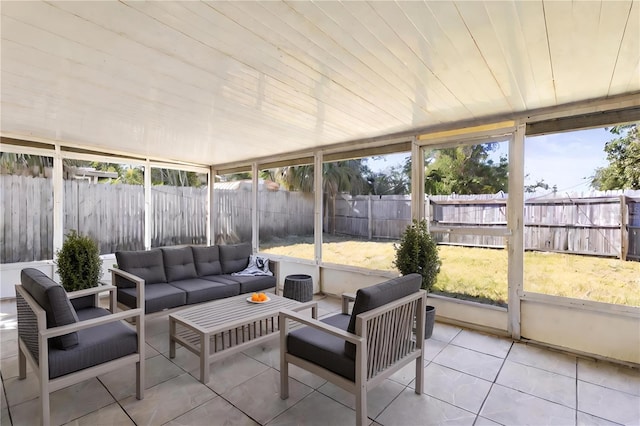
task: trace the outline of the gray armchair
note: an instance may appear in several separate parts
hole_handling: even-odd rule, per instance
[[[415,393],[422,394],[424,377],[423,355],[426,292],[420,289],[421,275],[411,274],[358,290],[351,315],[347,314],[349,295],[343,301],[343,312],[318,321],[287,310],[280,312],[281,399],[288,399],[288,364],[290,363],[309,371],[354,394],[356,398],[356,425],[367,424],[367,392],[409,363],[415,361],[416,365]],[[289,331],[288,320],[293,320],[307,326]]]
[[[49,393],[133,363],[136,363],[137,398],[142,400],[144,389],[144,305],[124,312],[115,313],[115,286],[106,286],[66,293],[63,287],[37,269],[28,268],[21,271],[21,285],[16,285],[18,320],[19,379],[26,379],[26,361],[30,363],[39,380],[42,424],[47,426],[50,422]],[[93,300],[97,300],[97,293],[110,291],[110,311],[97,307],[94,303],[84,304],[76,311],[70,302],[72,298],[95,295]],[[144,304],[143,286],[138,285],[138,301]],[[135,330],[121,320],[136,318]]]

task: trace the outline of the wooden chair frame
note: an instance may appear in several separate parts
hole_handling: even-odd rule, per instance
[[[321,377],[355,395],[356,399],[356,425],[364,425],[368,422],[367,413],[367,392],[381,383],[401,368],[415,360],[416,364],[416,374],[415,393],[419,394],[423,393],[424,370],[423,359],[424,335],[426,300],[426,292],[420,289],[418,292],[356,316],[356,330],[354,334],[284,309],[279,315],[280,331],[280,355],[281,399],[288,399],[288,363],[293,364]],[[291,354],[287,350],[287,336],[289,329],[287,320],[292,320],[301,324],[319,329],[354,344],[356,349],[355,364],[355,381],[351,381],[320,366]],[[342,312],[347,314],[349,301],[353,299],[353,295],[343,295]],[[414,340],[407,339],[415,330]]]
[[[49,425],[51,420],[50,411],[50,393],[69,386],[123,367],[135,363],[136,367],[136,399],[144,399],[145,338],[144,317],[144,286],[136,279],[137,294],[138,300],[138,306],[134,309],[116,313],[116,287],[111,285],[105,285],[93,288],[66,293],[69,299],[93,295],[98,302],[98,294],[109,290],[109,309],[112,314],[59,327],[47,328],[46,312],[20,284],[15,286],[17,298],[21,306],[23,300],[35,320],[37,328],[37,360],[32,354],[22,337],[18,335],[18,349],[19,379],[25,379],[27,373],[26,362],[29,362],[39,381],[42,424]],[[137,333],[138,349],[136,353],[101,364],[49,380],[49,368],[48,361],[49,355],[48,340],[55,337],[104,324],[124,320],[134,318]]]

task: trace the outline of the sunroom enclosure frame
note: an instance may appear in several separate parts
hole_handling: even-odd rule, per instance
[[[509,117],[497,117],[450,126],[421,129],[399,135],[358,141],[271,157],[213,166],[178,163],[156,158],[144,158],[118,153],[91,154],[91,148],[72,143],[47,140],[2,132],[3,137],[20,139],[47,145],[52,148],[3,144],[2,151],[49,156],[54,158],[54,231],[53,246],[54,252],[61,247],[63,239],[62,158],[144,165],[146,171],[153,167],[171,168],[209,174],[209,187],[207,241],[213,243],[215,218],[211,215],[214,196],[213,176],[241,169],[252,170],[252,245],[255,252],[259,249],[257,198],[258,171],[263,164],[291,161],[301,157],[313,157],[315,193],[314,226],[315,260],[280,258],[280,284],[287,273],[308,273],[314,277],[315,291],[336,295],[381,281],[395,274],[387,271],[378,271],[322,262],[322,165],[326,158],[348,152],[356,152],[361,156],[373,155],[383,147],[410,145],[412,160],[412,200],[424,200],[424,148],[445,144],[452,141],[469,142],[499,135],[509,137],[509,191],[507,231],[502,234],[508,238],[508,282],[509,304],[508,309],[431,295],[429,303],[437,306],[440,320],[509,336],[515,339],[525,339],[577,353],[634,365],[640,364],[640,308],[538,294],[526,293],[523,288],[523,190],[513,190],[524,186],[524,140],[527,126],[533,123],[548,122],[547,131],[555,129],[567,130],[562,122],[555,128],[553,123],[560,119],[575,120],[583,128],[600,126],[619,116],[636,120],[640,119],[640,97],[635,94],[587,101]],[[145,248],[151,248],[150,224],[151,220],[150,173],[145,173]],[[0,264],[2,287],[12,286],[25,264]],[[414,201],[411,206],[413,219],[424,218],[424,203]],[[52,260],[29,262],[29,266],[37,266],[53,275]],[[2,297],[12,297],[3,288]],[[112,263],[106,260],[105,269]],[[589,324],[588,334],[584,324]]]

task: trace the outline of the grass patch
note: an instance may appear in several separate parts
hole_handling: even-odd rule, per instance
[[[625,262],[615,259],[553,253],[525,252],[525,291],[632,306],[640,306],[640,262]],[[507,250],[474,248],[455,246],[439,246],[442,268],[433,292],[459,298],[504,306],[508,300],[507,277]],[[346,237],[325,235],[322,250],[324,262],[342,264],[372,269],[397,271],[393,264],[395,253],[393,242],[358,240]],[[261,243],[261,250],[267,253],[309,259],[314,259],[313,237],[295,237],[291,239]]]

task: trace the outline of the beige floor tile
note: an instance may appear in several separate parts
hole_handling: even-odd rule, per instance
[[[377,417],[406,387],[392,380],[385,380],[384,382],[367,393],[367,403],[368,417],[373,418]],[[348,407],[355,410],[355,395],[348,392],[328,382],[317,390],[319,392]]]
[[[424,359],[425,365],[432,361],[447,345],[447,343],[436,340],[431,338],[426,340],[424,344],[424,353],[423,357]]]
[[[149,320],[150,319],[145,319],[145,326],[146,338],[159,334],[164,333],[169,333],[169,326],[168,315],[162,315],[164,316],[154,318]]]
[[[640,396],[640,370],[634,369],[624,366],[602,361],[597,361],[582,359],[578,359],[578,379],[587,382],[628,393],[636,396]]]
[[[130,365],[98,377],[99,379],[114,397],[119,401],[136,393],[136,369],[135,365]],[[158,355],[145,361],[145,388],[148,389],[158,384],[178,376],[185,373],[182,369],[168,360],[163,355]]]
[[[592,384],[584,381],[578,380],[578,410],[585,413],[589,414],[617,423],[629,425],[635,425],[640,424],[640,397],[616,390]]]
[[[165,424],[167,426],[182,426],[205,425],[228,426],[255,426],[259,424],[225,400],[219,396],[210,400],[177,418]]]
[[[406,386],[415,380],[416,374],[416,366],[415,362],[411,362],[407,365],[406,365],[389,377],[389,379]]]
[[[160,355],[160,353],[147,343],[145,345],[145,359],[147,359]]]
[[[11,418],[10,417],[8,408],[4,408],[0,410],[0,424],[4,426],[12,426]]]
[[[505,358],[511,347],[512,341],[508,339],[489,335],[469,330],[463,330],[451,340],[451,344],[473,350],[500,358]]]
[[[503,362],[501,358],[452,345],[449,345],[436,356],[432,362],[447,367],[490,381],[494,381]]]
[[[111,396],[98,380],[94,378],[60,390],[50,394],[51,420],[51,425],[60,425],[86,415],[115,402]],[[40,399],[36,398],[10,408],[12,419],[14,425],[33,425],[41,423],[41,416]]]
[[[215,397],[215,393],[187,373],[146,390],[144,400],[137,400],[134,395],[121,401],[122,407],[138,426],[145,425],[159,425],[174,419],[184,414]]]
[[[178,346],[176,350],[176,357],[170,360],[168,352],[163,355],[173,363],[181,368],[186,372],[190,373],[195,371],[195,375],[199,380],[199,372],[200,364],[199,357],[190,351],[183,347]]]
[[[515,342],[513,345],[507,357],[507,360],[538,368],[555,373],[575,378],[576,376],[576,357],[527,344],[519,343]]]
[[[474,426],[501,426],[501,424],[488,419],[480,416],[478,416],[475,421]]]
[[[430,396],[424,394],[418,395],[411,389],[406,389],[374,420],[382,425],[407,425],[411,426],[420,425],[473,425],[476,415]]]
[[[618,423],[611,422],[607,420],[599,418],[595,416],[578,411],[577,414],[577,426],[620,426],[620,424]]]
[[[1,385],[0,383],[0,409],[3,409],[8,408],[8,404],[6,398],[5,392],[4,389],[4,383],[3,381]]]
[[[11,407],[32,399],[39,397],[39,382],[35,374],[32,372],[27,375],[25,379],[21,380],[16,376],[6,380],[3,380],[5,393],[9,407]]]
[[[575,424],[575,410],[549,401],[496,384],[491,389],[483,407],[480,413],[481,416],[505,425],[559,425],[563,426]]]
[[[318,388],[327,382],[326,380],[301,368],[291,364],[289,364],[289,376],[306,385],[314,389]]]
[[[355,411],[352,410],[324,395],[315,391],[270,422],[269,426],[285,426],[303,425],[307,426],[324,425],[328,426],[339,425],[353,425],[355,422]]]
[[[576,408],[576,379],[506,360],[496,380],[496,383],[523,392],[572,408]]]
[[[160,353],[164,354],[169,352],[169,331],[156,334],[152,336],[146,336],[145,340],[147,344]],[[179,347],[179,345],[176,346]]]
[[[222,394],[248,380],[269,369],[269,367],[241,353],[239,353],[215,362],[210,365],[210,376],[207,385],[218,394]],[[199,377],[199,369],[191,372],[195,377]]]
[[[432,339],[447,343],[451,342],[462,330],[461,328],[451,325],[443,323],[435,322],[433,333],[431,339]]]
[[[280,357],[279,344],[279,339],[275,339],[275,340],[253,347],[243,352],[246,355],[258,361],[271,367],[279,370]]]
[[[0,371],[4,380],[6,380],[10,378],[17,377],[19,373],[18,368],[18,355],[6,358],[0,360]],[[33,370],[30,363],[27,361],[27,374],[30,374]]]
[[[491,386],[491,382],[433,363],[430,363],[425,369],[425,380],[424,393],[468,411],[476,413],[480,410],[481,406],[487,395]],[[415,383],[411,382],[410,388],[414,389]]]
[[[116,425],[120,426],[135,425],[123,410],[116,402],[105,407],[65,424],[69,426],[111,426]]]
[[[17,336],[14,338],[3,338],[0,347],[0,358],[5,359],[3,358],[16,357],[18,352],[17,347]]]
[[[272,369],[270,369],[245,382],[223,394],[223,398],[230,402],[249,416],[261,424],[265,424],[295,404],[307,395],[313,391],[313,389],[293,379],[289,378],[289,397],[284,400],[280,398],[280,377],[278,372]]]

